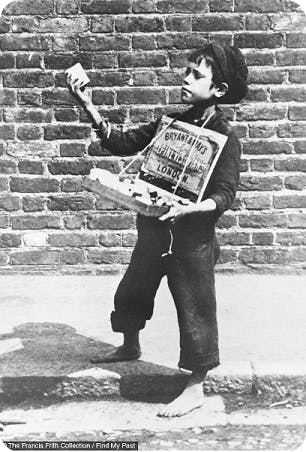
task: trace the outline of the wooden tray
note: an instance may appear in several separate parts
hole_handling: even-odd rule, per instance
[[[149,205],[141,201],[140,197],[135,198],[124,193],[120,191],[101,183],[98,179],[94,180],[88,177],[84,177],[82,184],[82,187],[89,191],[94,193],[101,197],[103,197],[115,202],[122,206],[132,210],[142,215],[152,217],[158,217],[168,212],[169,208],[168,206],[160,206],[152,204]]]

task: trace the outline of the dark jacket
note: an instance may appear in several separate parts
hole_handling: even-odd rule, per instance
[[[214,225],[223,212],[230,208],[234,200],[239,180],[239,175],[241,148],[238,138],[232,130],[228,121],[218,107],[215,113],[205,127],[228,136],[228,139],[220,156],[208,185],[202,199],[211,198],[216,202],[217,208],[215,211],[211,212],[196,213],[187,215],[176,222],[171,228],[173,231],[177,244],[181,248],[195,248],[208,241],[214,236]],[[101,134],[103,146],[107,148],[112,154],[125,156],[129,155],[133,155],[141,151],[152,139],[156,131],[159,121],[155,121],[147,125],[125,132],[113,129],[110,136],[106,141]],[[169,231],[169,226],[155,218],[144,217],[139,214],[137,222],[139,231],[144,234],[148,231],[154,229],[155,235],[159,233],[164,234],[165,226]],[[186,112],[175,116],[181,121],[201,126],[203,121],[197,121],[194,115],[195,108],[192,108]]]

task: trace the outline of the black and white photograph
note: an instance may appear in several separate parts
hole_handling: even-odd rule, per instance
[[[284,0],[0,0],[0,448],[4,450],[157,450],[253,451],[306,450],[306,436],[306,2]]]

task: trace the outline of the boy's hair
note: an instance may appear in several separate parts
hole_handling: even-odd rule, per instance
[[[213,76],[212,79],[213,83],[217,86],[223,83],[228,83],[228,90],[225,95],[218,99],[218,103],[235,104],[240,102],[247,94],[247,83],[248,69],[243,55],[239,48],[235,46],[228,46],[222,47],[214,43],[210,43],[192,53],[189,57],[188,60],[199,65],[203,59],[205,60],[207,65],[211,67]]]

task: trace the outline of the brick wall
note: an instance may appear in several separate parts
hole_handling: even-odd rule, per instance
[[[113,157],[100,146],[85,115],[65,88],[64,70],[79,60],[90,75],[93,101],[110,120],[124,127],[147,122],[159,116],[163,108],[168,113],[183,107],[179,105],[181,77],[186,55],[210,38],[222,43],[236,43],[242,48],[250,68],[250,89],[248,99],[241,105],[223,107],[243,142],[240,189],[233,210],[226,213],[219,223],[219,238],[223,248],[218,268],[297,269],[306,268],[306,44],[305,17],[298,5],[286,0],[41,0],[24,0],[10,3],[0,15],[0,104],[0,272],[27,271],[97,272],[118,270],[128,263],[136,237],[134,214],[82,191],[81,180],[93,167],[105,168],[117,173],[126,163],[126,159]]]

